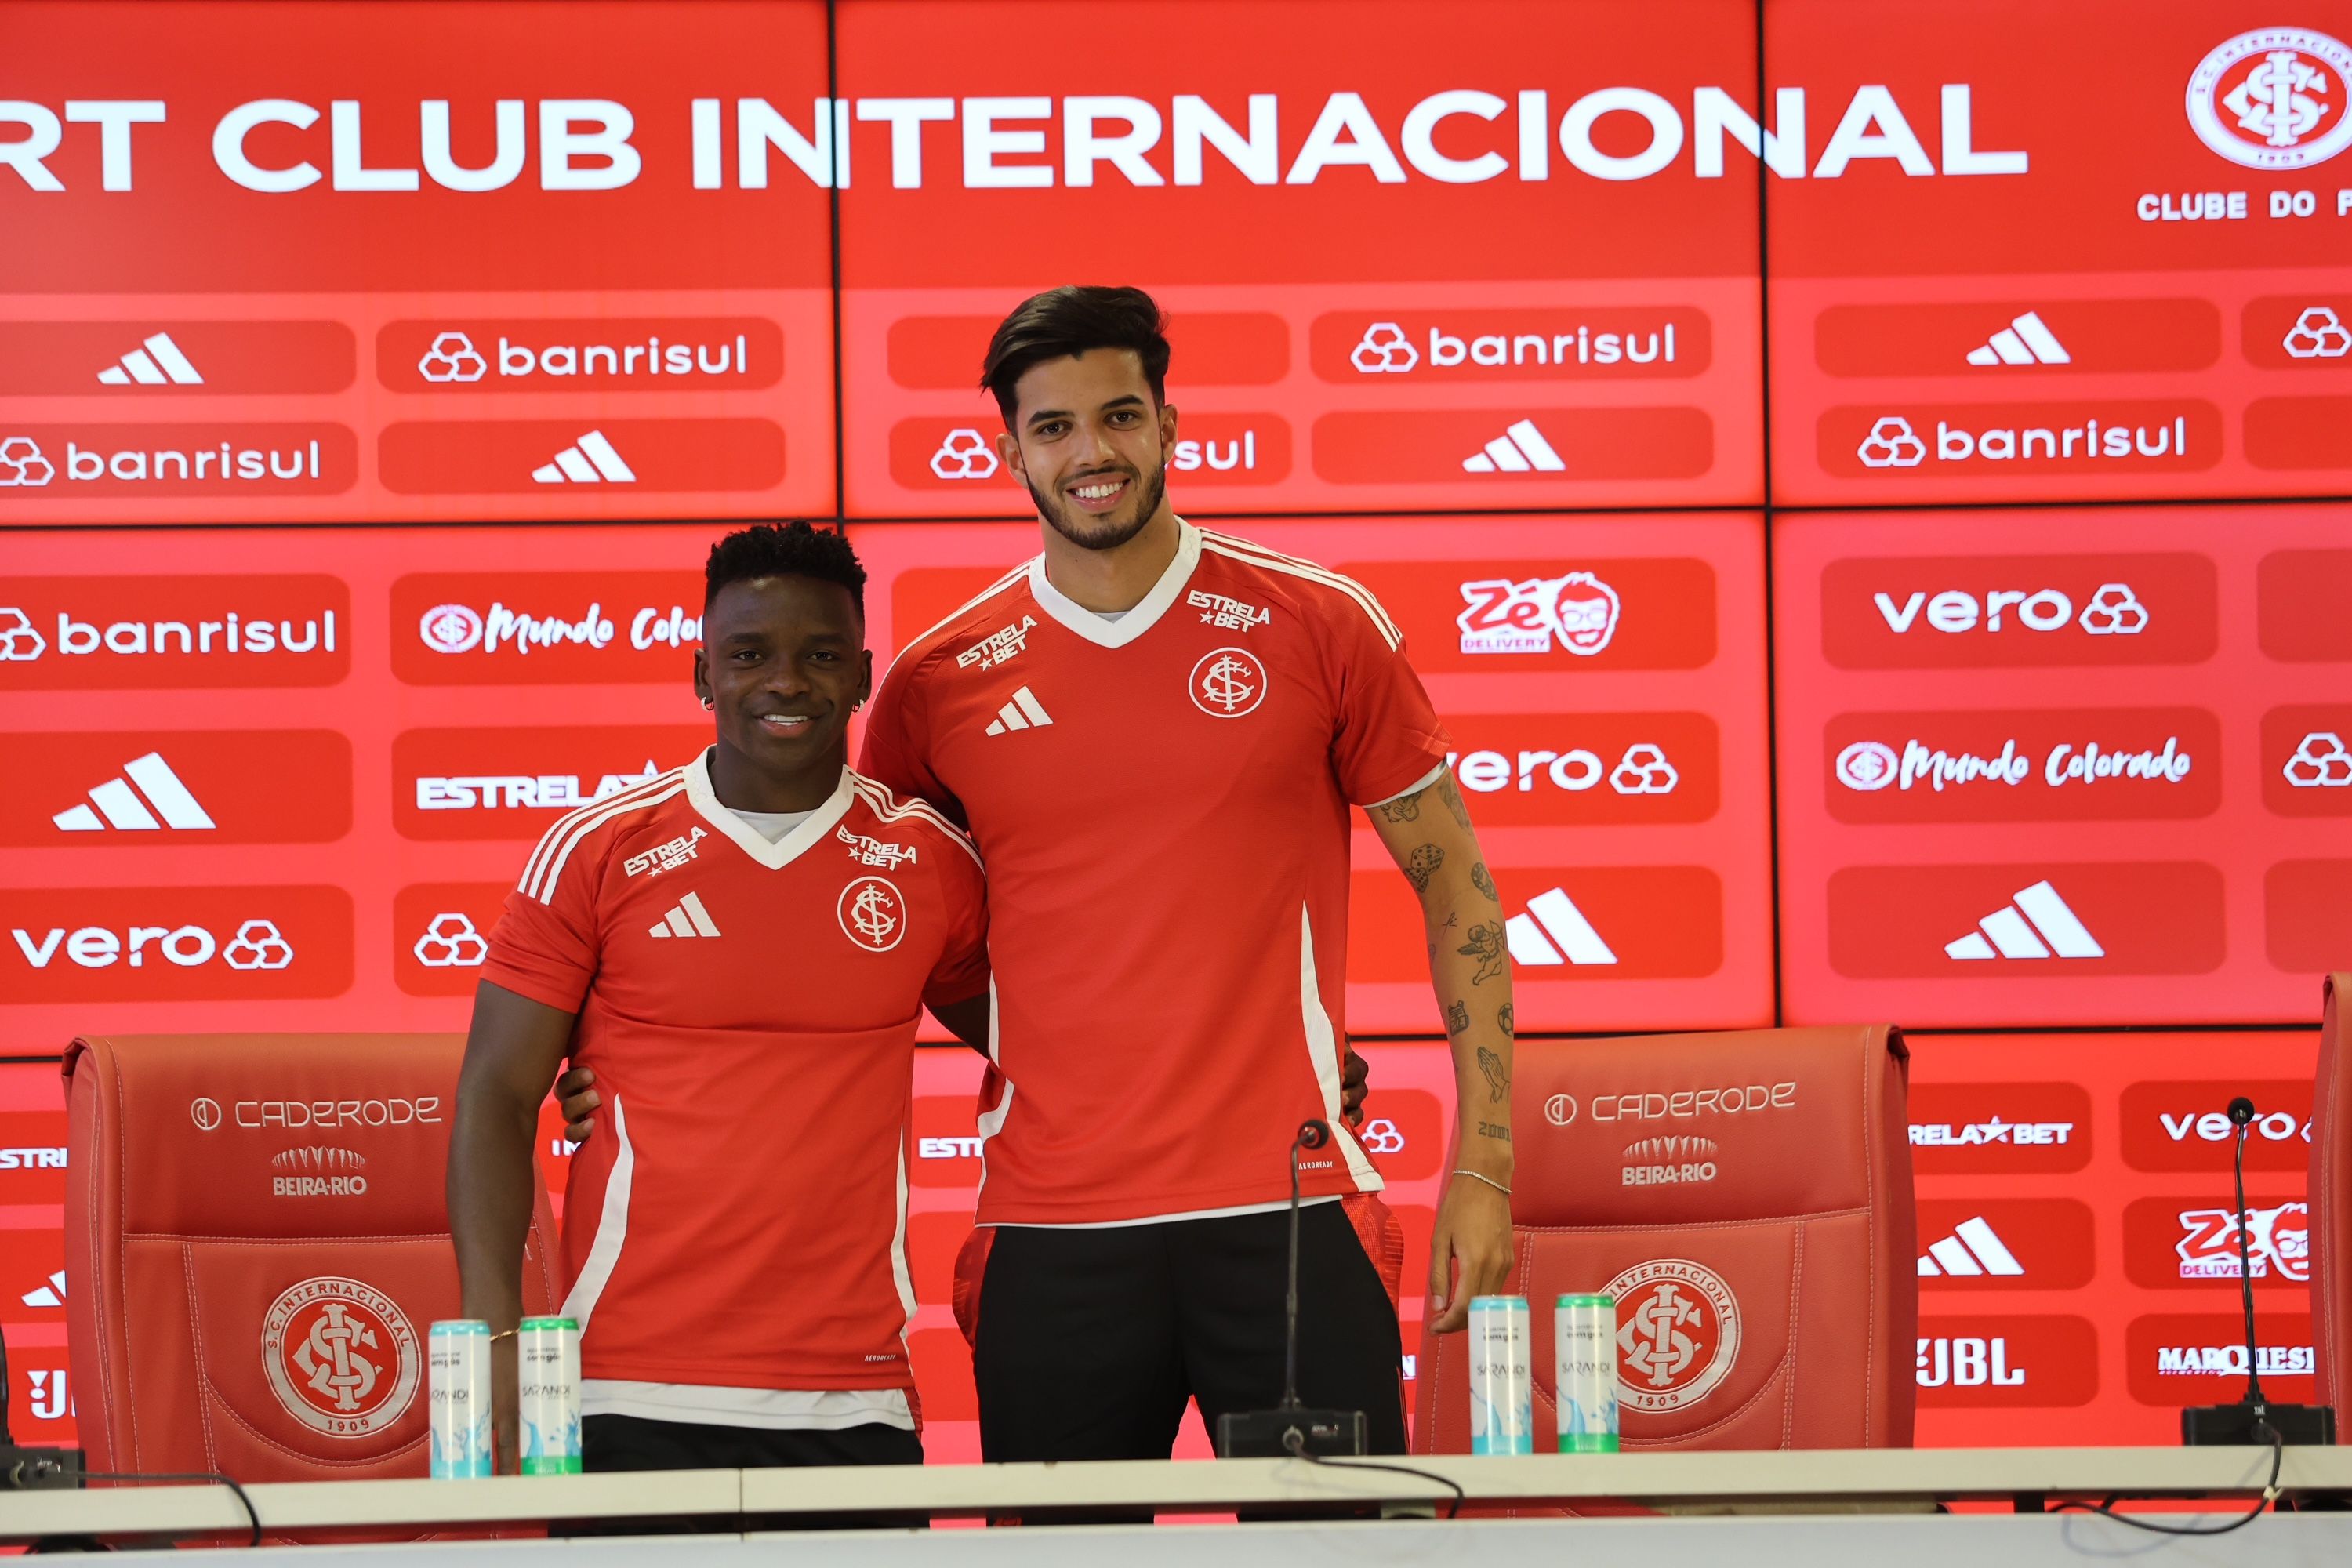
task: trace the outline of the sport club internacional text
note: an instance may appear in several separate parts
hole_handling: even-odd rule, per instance
[[[1685,104],[1640,86],[1610,86],[1570,99],[1537,86],[1504,95],[1473,88],[1436,90],[1387,121],[1357,90],[1332,91],[1318,101],[1264,92],[1220,108],[1201,95],[1173,94],[1165,104],[1132,95],[816,98],[802,121],[763,98],[698,98],[647,111],[685,116],[691,167],[655,174],[688,178],[696,190],[768,188],[780,159],[816,186],[846,189],[864,157],[887,155],[889,186],[906,191],[952,179],[968,190],[1093,186],[1106,171],[1137,187],[1202,185],[1213,157],[1249,184],[1313,184],[1336,170],[1366,170],[1377,184],[1550,181],[1570,171],[1609,183],[1648,179],[1686,159],[1694,177],[1724,178],[1728,141],[1782,179],[1836,179],[1860,164],[1888,161],[1911,176],[2025,174],[2029,153],[1977,147],[1972,86],[1942,84],[1936,103],[1906,105],[1885,85],[1858,86],[1815,152],[1806,89],[1778,88],[1766,122],[1722,86],[1696,87]],[[505,99],[460,106],[446,99],[309,101],[274,97],[237,104],[208,127],[212,164],[236,186],[270,195],[307,190],[492,193],[527,180],[544,191],[618,190],[648,176],[633,106],[608,99]],[[0,102],[0,124],[25,128],[0,144],[0,163],[37,192],[68,189],[47,161],[73,135],[96,138],[103,192],[139,189],[141,147],[178,131],[167,100],[75,100],[55,107],[34,101]],[[386,163],[369,148],[372,123],[384,142],[393,120],[417,126],[416,163]],[[1594,129],[1610,116],[1631,117],[1623,152],[1603,150]],[[454,144],[480,145],[485,128],[493,132],[488,163],[460,163]],[[1912,120],[1932,111],[1938,129],[1933,156]],[[1310,126],[1286,161],[1282,129]],[[1045,160],[1049,128],[1059,127],[1059,157]],[[854,161],[857,141],[874,148]]]

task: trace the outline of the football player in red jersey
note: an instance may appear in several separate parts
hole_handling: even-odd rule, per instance
[[[467,1314],[490,1323],[501,1471],[515,1471],[515,1346],[539,1107],[564,1057],[595,1069],[609,1129],[574,1156],[562,1237],[562,1311],[582,1322],[584,1465],[589,1471],[920,1461],[904,1333],[915,1306],[905,1252],[913,1039],[926,1001],[950,1012],[986,992],[982,872],[969,842],[929,806],[901,799],[845,766],[847,723],[872,687],[863,628],[863,570],[842,536],[797,524],[746,528],[712,549],[694,686],[716,721],[715,744],[690,763],[570,814],[544,835],[490,939],[459,1086],[448,1171],[448,1202]]]
[[[990,1230],[973,1342],[984,1453],[992,1461],[1167,1456],[1189,1396],[1206,1417],[1272,1405],[1281,1392],[1289,1146],[1303,1121],[1327,1121],[1332,1143],[1303,1158],[1300,1396],[1310,1405],[1365,1410],[1375,1451],[1403,1450],[1398,1317],[1338,1200],[1381,1184],[1339,1113],[1351,809],[1362,808],[1421,900],[1437,1002],[1456,1060],[1460,1116],[1456,1158],[1435,1220],[1429,1307],[1441,1331],[1461,1327],[1470,1296],[1499,1289],[1509,1267],[1511,988],[1504,912],[1447,763],[1450,743],[1381,605],[1360,584],[1323,568],[1180,520],[1166,497],[1179,421],[1163,391],[1170,350],[1158,306],[1136,289],[1063,288],[1024,301],[994,333],[983,375],[1006,420],[998,448],[1040,512],[1044,552],[902,647],[870,711],[861,767],[966,826],[990,868],[992,989],[978,1225]]]

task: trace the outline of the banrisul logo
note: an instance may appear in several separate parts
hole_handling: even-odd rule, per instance
[[[2333,37],[2305,28],[2275,27],[2243,32],[2215,47],[2197,65],[2189,83],[2186,104],[2189,120],[2201,141],[2219,155],[2249,168],[2277,171],[2301,169],[2326,161],[2352,143],[2352,47]]]

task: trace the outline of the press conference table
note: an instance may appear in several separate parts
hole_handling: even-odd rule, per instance
[[[1818,1564],[1824,1552],[1901,1556],[1905,1568],[2000,1561],[2003,1568],[2129,1556],[2161,1563],[2218,1563],[2260,1549],[2267,1568],[2352,1561],[2352,1512],[2309,1511],[2269,1516],[2221,1540],[2168,1540],[2079,1512],[2042,1511],[2063,1498],[2163,1497],[2212,1500],[2210,1513],[2145,1515],[2177,1526],[2246,1510],[2269,1474],[2268,1448],[2060,1448],[1642,1453],[1612,1456],[1410,1458],[1399,1461],[1458,1484],[1474,1510],[1607,1498],[1669,1511],[1667,1518],[1443,1520],[1451,1489],[1409,1474],[1285,1459],[687,1472],[451,1482],[397,1480],[256,1485],[247,1489],[266,1531],[488,1530],[562,1520],[886,1511],[941,1521],[1018,1514],[1030,1527],[699,1535],[662,1543],[664,1556],[719,1565],[778,1560],[937,1568],[1099,1564],[1108,1551],[1133,1568],[1215,1557],[1219,1568],[1315,1558],[1441,1563],[1562,1551],[1639,1551],[1646,1566],[1737,1561]],[[243,1508],[225,1488],[164,1485],[0,1495],[0,1542],[90,1533],[130,1546],[191,1538],[241,1542],[247,1531]],[[642,1561],[647,1543],[601,1540],[446,1541],[397,1545],[264,1548],[271,1556],[364,1553],[374,1568],[526,1562]],[[1192,1514],[1323,1507],[1423,1516],[1173,1528],[1088,1524],[1038,1529],[1067,1510],[1128,1509]],[[2352,1505],[2352,1447],[2286,1449],[2280,1485],[2301,1499]],[[2017,1511],[1938,1514],[1935,1504],[1990,1500]]]

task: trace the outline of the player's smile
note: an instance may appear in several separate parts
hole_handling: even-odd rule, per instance
[[[1132,476],[1123,472],[1098,472],[1065,483],[1065,493],[1083,510],[1094,515],[1102,515],[1117,509],[1133,486]]]

